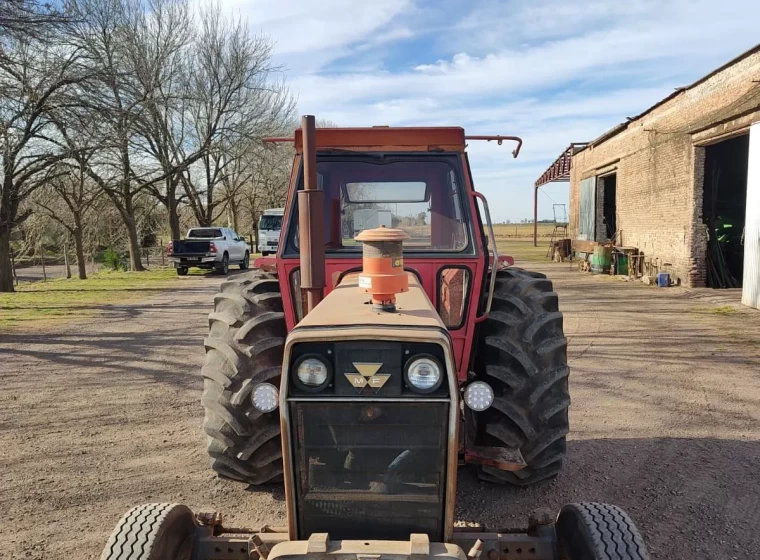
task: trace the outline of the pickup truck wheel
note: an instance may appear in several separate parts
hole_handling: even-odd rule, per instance
[[[225,253],[221,263],[216,265],[216,272],[220,274],[227,275],[229,271],[229,257],[227,253]]]
[[[239,266],[240,270],[246,270],[249,268],[250,260],[250,256],[248,251],[246,251],[245,256],[243,260]]]
[[[188,267],[179,267],[176,269],[177,275],[181,276],[185,276],[187,275],[189,270]]]
[[[267,251],[262,251],[261,254],[263,256],[268,256],[269,254],[269,252]]]
[[[209,315],[209,335],[205,341],[206,355],[203,368],[204,388],[201,402],[205,412],[203,427],[207,437],[207,450],[211,460],[211,467],[221,477],[256,485],[279,481],[282,474],[282,459],[279,408],[270,413],[261,413],[254,408],[251,401],[251,391],[259,383],[267,382],[279,387],[286,331],[285,318],[278,280],[275,275],[259,270],[232,277],[222,284],[221,291],[214,299],[214,312]]]

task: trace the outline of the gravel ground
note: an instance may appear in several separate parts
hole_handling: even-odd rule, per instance
[[[654,558],[678,560],[760,558],[760,385],[760,312],[738,307],[738,292],[651,288],[570,272],[567,264],[540,267],[555,280],[570,342],[572,432],[566,469],[555,482],[533,489],[517,490],[478,483],[466,469],[461,471],[457,520],[499,527],[519,525],[533,508],[581,500],[609,501],[626,508],[638,523]],[[216,479],[207,467],[201,430],[200,377],[207,314],[220,279],[212,277],[187,277],[180,288],[139,304],[113,305],[103,316],[38,332],[0,335],[0,468],[0,504],[4,529],[0,531],[0,559],[97,558],[116,520],[133,504],[148,501],[182,501],[197,510],[223,510],[231,524],[253,526],[281,521],[286,516],[281,486],[254,490]]]

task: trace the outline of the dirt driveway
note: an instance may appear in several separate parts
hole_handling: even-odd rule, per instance
[[[457,519],[499,526],[517,525],[537,505],[556,507],[573,500],[604,500],[624,506],[638,522],[654,558],[675,560],[753,558],[760,555],[760,312],[735,307],[736,294],[651,288],[569,272],[566,264],[542,267],[555,280],[570,342],[572,439],[566,468],[555,483],[522,491],[481,484],[466,471],[462,471]],[[113,305],[103,317],[36,333],[0,334],[0,513],[0,559],[97,558],[116,520],[133,504],[148,501],[183,501],[198,511],[220,509],[231,514],[231,524],[252,526],[279,521],[286,515],[281,487],[250,491],[237,484],[216,480],[207,467],[201,430],[200,367],[208,312],[220,278],[182,278],[182,288],[137,305]]]

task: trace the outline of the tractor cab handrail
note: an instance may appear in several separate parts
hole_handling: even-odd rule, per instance
[[[480,199],[483,205],[485,218],[488,231],[491,248],[493,252],[493,264],[491,267],[491,274],[487,299],[486,306],[482,315],[476,317],[476,323],[484,320],[489,314],[492,304],[493,297],[495,289],[496,271],[498,267],[499,257],[490,213],[486,197],[477,191],[473,191],[472,196],[477,199]],[[490,260],[490,255],[487,255],[486,268],[488,272],[488,263]]]
[[[523,141],[520,137],[514,136],[490,135],[474,135],[470,136],[466,135],[465,137],[465,141],[470,140],[475,140],[496,141],[498,145],[501,145],[504,140],[517,142],[517,146],[512,152],[513,158],[517,158],[519,154]]]

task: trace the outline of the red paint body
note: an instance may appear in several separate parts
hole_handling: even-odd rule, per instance
[[[449,152],[458,152],[464,181],[463,185],[466,205],[462,210],[469,214],[469,222],[473,224],[475,253],[470,255],[441,253],[422,257],[411,251],[404,253],[404,267],[416,273],[433,306],[438,307],[438,273],[445,267],[466,267],[470,274],[467,298],[466,315],[460,328],[449,329],[455,356],[458,378],[465,382],[470,367],[477,325],[486,317],[478,315],[484,290],[486,269],[492,263],[482,234],[482,224],[476,201],[478,196],[472,184],[467,156],[465,152],[465,138],[463,129],[453,127],[434,129],[398,129],[388,128],[366,129],[321,129],[317,130],[316,147],[317,151],[333,148],[362,152],[429,152],[434,148]],[[298,322],[291,280],[293,272],[300,267],[300,258],[284,256],[287,236],[295,206],[294,202],[303,150],[302,137],[298,129],[294,139],[296,151],[277,258],[258,258],[253,266],[277,271],[280,280],[287,330],[293,329]],[[360,270],[362,265],[361,252],[354,257],[333,257],[328,253],[325,257],[325,296],[331,291],[340,275],[350,270]],[[499,256],[498,263],[513,264],[513,258]],[[335,225],[325,224],[327,230]]]

